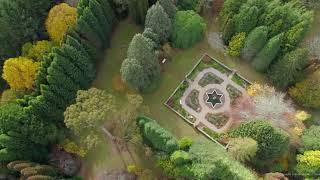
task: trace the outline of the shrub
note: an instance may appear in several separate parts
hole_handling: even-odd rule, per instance
[[[19,57],[17,58],[11,58],[5,61],[2,78],[5,79],[13,90],[20,90],[33,89],[36,77],[37,72],[40,64],[36,62],[34,62],[30,59],[23,57]]]
[[[246,36],[246,33],[242,32],[243,33],[238,33],[237,35],[233,36],[230,42],[229,43],[228,50],[228,54],[231,56],[235,56],[233,57],[240,56]]]
[[[43,56],[48,55],[51,51],[52,48],[56,46],[56,43],[49,41],[45,40],[41,40],[43,41],[37,41],[35,44],[27,43],[22,47],[22,56],[38,61],[43,61]]]
[[[3,105],[13,102],[18,99],[23,97],[25,93],[22,91],[17,91],[10,89],[6,89],[8,90],[3,91],[1,96],[0,105]]]
[[[320,150],[320,126],[314,126],[314,125],[309,128],[310,129],[305,130],[301,138],[302,144],[302,146],[300,150],[303,152],[305,151],[316,150]]]
[[[144,117],[139,117],[137,121],[139,127],[140,127],[143,137],[154,149],[165,152],[169,154],[173,152],[179,148],[178,143],[175,137],[169,132],[164,129],[158,124],[154,121],[148,118]]]
[[[286,133],[282,130],[278,128],[274,128],[271,124],[266,121],[262,120],[258,120],[254,121],[251,121],[241,124],[239,128],[236,129],[230,133],[231,137],[248,137],[254,139],[258,144],[257,158],[263,160],[270,160],[279,157],[288,150],[289,140],[288,134]]]
[[[228,152],[237,160],[241,162],[249,161],[250,160],[255,157],[258,149],[257,142],[251,138],[234,138],[229,141]]]
[[[176,165],[178,165],[176,166],[182,165],[191,161],[190,157],[188,153],[184,151],[178,150],[179,151],[175,151],[170,157],[170,160]]]
[[[187,137],[184,137],[178,141],[179,147],[179,149],[184,150],[188,150],[191,145],[192,145],[193,141],[192,139]]]
[[[298,161],[296,168],[297,172],[301,174],[305,174],[303,175],[307,177],[312,177],[315,175],[320,173],[320,150],[316,150],[318,151],[306,151],[302,154],[297,156],[297,163]]]
[[[76,23],[77,12],[76,8],[71,7],[67,4],[65,3],[61,3],[61,4],[54,6],[50,11],[47,18],[46,23],[46,28],[48,32],[50,37],[53,41],[60,42],[63,38],[68,28],[73,27]]]
[[[308,76],[304,81],[299,82],[292,88],[289,91],[290,96],[292,96],[294,100],[295,100],[301,105],[305,107],[316,108],[320,108],[320,70],[317,70],[317,71]]]
[[[180,48],[188,48],[192,46],[203,38],[205,29],[206,29],[206,25],[202,17],[193,11],[178,11],[175,17],[171,38],[174,46]]]

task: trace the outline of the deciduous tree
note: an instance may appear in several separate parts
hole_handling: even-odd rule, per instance
[[[12,89],[16,90],[20,90],[33,89],[37,71],[39,67],[39,63],[35,62],[34,62],[30,59],[23,57],[19,57],[17,58],[11,58],[5,61],[3,73],[2,77],[6,80]]]
[[[33,44],[31,43],[26,43],[22,48],[22,56],[27,57],[34,60],[39,61],[43,61],[44,56],[48,55],[51,51],[53,47],[57,46],[56,43],[50,41],[44,40],[40,41],[37,41],[37,42]]]
[[[46,28],[48,32],[50,37],[53,41],[60,42],[64,36],[69,27],[73,27],[76,23],[77,13],[77,9],[69,6],[69,5],[65,3],[61,3],[61,4],[54,6],[50,11],[47,18],[46,23]]]
[[[190,11],[178,11],[176,15],[174,20],[173,29],[171,37],[174,46],[180,48],[188,48],[192,46],[203,38],[206,27],[206,25],[202,17],[193,11],[189,10]]]
[[[97,140],[99,139],[98,134],[101,128],[104,121],[106,120],[108,113],[112,113],[114,111],[115,103],[114,97],[101,90],[96,89],[92,88],[86,91],[80,89],[77,94],[76,102],[68,107],[64,113],[65,119],[64,121],[67,127],[72,130],[73,133],[81,139],[80,140],[87,150],[91,149],[97,145]]]

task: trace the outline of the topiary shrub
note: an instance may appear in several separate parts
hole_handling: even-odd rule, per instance
[[[180,166],[178,165],[182,165],[191,161],[191,159],[188,153],[184,151],[178,150],[179,151],[175,151],[170,157],[170,159],[174,164]]]
[[[179,147],[179,149],[184,150],[188,150],[191,145],[192,145],[193,141],[191,138],[187,137],[184,137],[178,141]]]
[[[196,43],[198,42],[203,38],[206,27],[206,24],[202,17],[198,15],[198,14],[191,10],[187,11],[178,11],[175,17],[173,25],[173,30],[171,36],[172,42],[174,47],[181,48],[187,48],[191,47]]]

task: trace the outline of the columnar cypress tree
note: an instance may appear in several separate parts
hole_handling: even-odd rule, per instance
[[[264,46],[267,42],[268,34],[268,28],[264,26],[260,26],[251,31],[246,39],[244,46],[242,50],[242,57],[247,60],[250,61]]]
[[[288,53],[281,59],[275,64],[273,65],[269,76],[273,82],[276,86],[281,88],[285,88],[295,83],[300,79],[303,77],[304,73],[303,74],[303,70],[308,64],[308,51],[305,49],[298,49]]]
[[[159,36],[160,40],[162,43],[166,41],[169,37],[171,32],[171,21],[167,14],[165,12],[162,6],[158,3],[149,8],[149,9],[147,13],[145,25],[146,28],[150,28]]]
[[[254,59],[252,63],[252,64],[257,71],[264,72],[268,69],[269,66],[276,57],[280,49],[282,34],[280,34],[269,40],[269,41],[265,46],[258,54]]]
[[[258,20],[259,14],[259,9],[255,6],[249,6],[243,5],[240,10],[239,14],[235,15],[234,19],[235,25],[235,29],[236,33],[245,32],[245,33],[249,33],[256,25]]]
[[[163,8],[165,12],[166,12],[170,19],[174,19],[175,16],[177,11],[177,8],[172,0],[160,0],[158,1]]]
[[[148,0],[130,0],[129,2],[128,0],[129,9],[129,13],[130,15],[134,20],[137,24],[144,24],[146,15],[147,14],[149,3],[148,5]]]

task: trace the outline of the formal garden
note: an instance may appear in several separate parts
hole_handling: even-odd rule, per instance
[[[320,14],[318,1],[312,0],[173,0],[10,0],[0,1],[0,57],[1,67],[0,132],[0,179],[50,180],[103,179],[253,179],[314,179],[319,178],[320,168],[320,110],[320,65]]]

